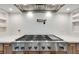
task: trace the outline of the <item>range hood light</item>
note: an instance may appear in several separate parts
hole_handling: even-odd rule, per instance
[[[22,5],[26,5],[28,4],[24,4]]]
[[[33,13],[31,12],[27,12],[27,16],[29,17],[33,17]]]
[[[11,8],[8,9],[11,11],[13,11],[13,9]]]
[[[46,12],[46,17],[51,17],[52,15],[50,11]]]
[[[65,9],[68,11],[70,11],[70,8]]]

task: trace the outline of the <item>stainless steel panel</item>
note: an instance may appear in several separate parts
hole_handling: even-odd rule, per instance
[[[17,43],[12,43],[12,51],[25,51],[26,50],[25,43],[21,42]]]
[[[32,41],[34,42],[20,42],[12,43],[12,51],[67,51],[67,44],[64,42],[44,42],[46,41],[42,42],[36,42]]]
[[[67,51],[67,43],[63,42],[57,42],[57,51]]]
[[[29,42],[28,47],[28,51],[39,51],[39,42]]]
[[[40,51],[54,51],[55,50],[55,46],[54,42],[40,42]]]

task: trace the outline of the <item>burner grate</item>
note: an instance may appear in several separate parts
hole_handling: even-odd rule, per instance
[[[57,38],[55,39],[52,38],[52,39],[47,35],[25,35],[21,37],[15,40],[18,41],[63,41],[63,40],[53,35],[53,36]]]

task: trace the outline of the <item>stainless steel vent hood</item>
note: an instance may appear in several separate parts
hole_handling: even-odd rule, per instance
[[[43,11],[51,11],[56,12],[62,7],[63,7],[64,4],[54,4],[56,5],[50,4],[25,4],[27,5],[21,4],[15,4],[15,6],[23,12],[32,11],[38,12]]]

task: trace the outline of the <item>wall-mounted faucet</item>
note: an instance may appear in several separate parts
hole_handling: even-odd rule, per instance
[[[37,22],[43,22],[43,24],[46,24],[46,19],[37,19]]]
[[[43,20],[43,24],[47,23],[46,22],[46,20]]]

